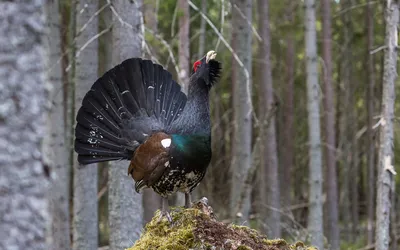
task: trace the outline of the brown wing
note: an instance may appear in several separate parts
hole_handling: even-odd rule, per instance
[[[149,187],[153,184],[160,178],[168,164],[169,156],[168,152],[169,148],[162,145],[161,141],[165,139],[169,139],[172,137],[162,132],[160,132],[155,134],[150,137],[142,144],[137,148],[132,159],[129,167],[128,172],[136,182],[136,191],[139,191],[142,187],[147,186]]]

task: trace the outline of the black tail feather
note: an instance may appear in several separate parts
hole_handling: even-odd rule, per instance
[[[82,164],[88,164],[103,161],[130,159],[135,149],[152,133],[164,130],[180,115],[186,103],[186,95],[182,93],[180,87],[172,78],[171,74],[158,65],[152,63],[151,61],[134,58],[123,62],[109,71],[96,81],[84,98],[77,116],[77,125],[75,129],[75,150],[78,154],[78,161]]]

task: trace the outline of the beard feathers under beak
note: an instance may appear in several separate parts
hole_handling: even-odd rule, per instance
[[[209,51],[206,56],[206,63],[207,63],[211,60],[215,59],[217,54],[216,52],[212,50],[213,51]]]

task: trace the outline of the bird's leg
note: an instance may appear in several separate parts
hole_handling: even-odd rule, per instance
[[[185,193],[185,208],[190,208],[191,206],[191,197],[190,193]]]
[[[168,197],[162,197],[162,203],[160,216],[158,222],[160,222],[164,216],[165,216],[170,223],[172,223],[172,219],[170,214],[169,211],[170,213],[168,202]]]

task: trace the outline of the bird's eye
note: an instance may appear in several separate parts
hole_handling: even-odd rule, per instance
[[[196,61],[193,65],[193,69],[195,73],[200,66],[201,64],[201,61]]]

